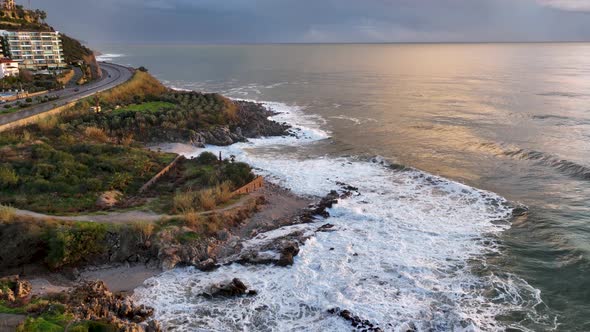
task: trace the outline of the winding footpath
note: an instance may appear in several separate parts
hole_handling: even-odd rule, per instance
[[[126,82],[132,78],[133,74],[133,69],[119,65],[110,63],[100,62],[100,67],[103,73],[102,78],[98,80],[79,87],[74,87],[56,91],[52,91],[47,95],[58,96],[58,100],[48,102],[36,105],[11,114],[0,115],[0,126],[20,120],[52,110],[56,108],[113,88]]]
[[[151,211],[142,209],[123,211],[102,211],[97,213],[66,216],[52,215],[34,212],[29,210],[15,209],[15,215],[20,216],[38,219],[49,219],[74,222],[75,221],[110,223],[129,223],[137,221],[153,223],[165,219],[169,219],[182,217],[182,215],[159,214]],[[259,192],[251,193],[243,196],[235,202],[227,206],[212,210],[197,213],[202,216],[206,216],[215,213],[220,213],[229,211],[243,206],[248,202],[251,197],[263,196],[264,189]]]

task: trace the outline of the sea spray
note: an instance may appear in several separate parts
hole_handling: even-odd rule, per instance
[[[360,194],[343,199],[330,210],[329,222],[335,225],[336,232],[318,233],[305,242],[292,267],[229,265],[208,274],[192,268],[177,269],[148,280],[145,286],[136,290],[136,300],[155,306],[158,317],[166,327],[181,331],[205,330],[210,331],[344,331],[352,329],[348,321],[329,313],[332,308],[342,308],[375,324],[387,332],[412,326],[421,331],[476,330],[504,330],[504,326],[496,320],[496,315],[513,310],[531,311],[540,301],[539,294],[522,280],[508,280],[490,273],[474,273],[474,267],[485,270],[485,256],[499,251],[494,236],[508,227],[510,223],[497,221],[510,219],[512,209],[506,200],[492,193],[476,189],[413,169],[401,171],[380,162],[365,161],[358,158],[338,158],[327,156],[309,158],[285,147],[300,147],[330,138],[330,134],[321,129],[316,116],[305,115],[300,108],[277,103],[267,103],[278,114],[273,119],[293,125],[293,136],[255,139],[227,147],[207,147],[251,164],[270,181],[281,185],[300,195],[320,197],[332,190],[338,190],[342,183],[357,187]],[[259,292],[256,297],[210,300],[199,296],[210,283],[237,277]],[[494,301],[494,297],[518,299],[520,301]],[[189,156],[199,155],[203,149],[195,149]],[[311,228],[319,225],[300,225]]]

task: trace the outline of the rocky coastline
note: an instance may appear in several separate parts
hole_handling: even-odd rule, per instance
[[[77,320],[105,322],[121,331],[145,331],[150,332],[161,331],[159,323],[153,319],[153,309],[147,306],[137,306],[124,294],[132,293],[133,288],[140,286],[146,278],[157,274],[161,271],[181,266],[194,266],[203,271],[211,271],[223,265],[234,264],[274,264],[280,266],[290,266],[299,252],[299,248],[314,232],[330,232],[335,230],[331,224],[323,223],[310,232],[306,232],[295,229],[284,236],[274,237],[255,246],[248,246],[247,242],[258,236],[286,226],[295,226],[315,222],[329,216],[328,209],[341,198],[354,193],[344,190],[340,193],[334,191],[315,203],[310,204],[313,200],[308,198],[298,197],[283,188],[270,184],[259,197],[268,197],[260,207],[259,211],[225,229],[219,231],[217,235],[195,244],[175,245],[157,250],[153,248],[135,252],[126,259],[127,268],[119,262],[105,264],[104,257],[83,267],[70,267],[58,272],[39,271],[12,276],[4,280],[15,286],[13,290],[0,294],[3,300],[16,307],[35,302],[42,298],[50,301],[55,300],[66,307]],[[256,291],[249,288],[238,278],[228,281],[222,280],[211,286],[209,291],[202,295],[206,297],[256,296]],[[129,266],[143,266],[149,269],[150,273],[140,275],[135,284],[122,289],[107,275],[118,269],[130,272]],[[291,200],[296,204],[278,212],[285,213],[281,218],[270,220],[265,213],[272,208],[273,201]],[[115,257],[122,255],[121,248],[125,247],[124,239],[119,235],[111,234],[110,242],[112,246],[108,252]],[[118,292],[112,292],[109,288],[109,280]],[[126,278],[135,278],[127,273]]]
[[[236,100],[232,102],[237,106],[236,118],[226,124],[214,126],[197,130],[184,130],[180,129],[168,130],[161,128],[156,132],[151,133],[149,137],[146,138],[148,142],[158,144],[162,142],[175,143],[188,143],[197,147],[203,147],[207,145],[227,146],[239,142],[245,142],[250,138],[254,138],[293,135],[290,131],[291,126],[285,123],[279,123],[268,118],[277,114],[260,103]]]
[[[247,101],[234,101],[238,108],[236,123],[229,125],[217,127],[213,129],[194,132],[190,138],[190,142],[195,146],[202,147],[206,144],[222,146],[227,146],[239,142],[245,142],[249,138],[254,138],[276,136],[285,136],[290,135],[289,130],[291,127],[285,123],[280,123],[267,119],[277,113],[266,108],[263,104]]]

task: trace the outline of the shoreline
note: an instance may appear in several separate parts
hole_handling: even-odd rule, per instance
[[[62,292],[71,289],[77,285],[89,281],[103,281],[112,292],[131,295],[136,288],[143,286],[145,281],[164,272],[161,268],[153,265],[140,263],[130,263],[124,264],[119,263],[103,265],[89,265],[80,270],[72,268],[59,272],[52,272],[42,266],[34,265],[28,265],[17,268],[9,269],[5,275],[20,275],[22,279],[30,281],[33,287],[31,294],[39,296]],[[226,244],[231,242],[232,246],[251,239],[258,234],[276,229],[293,223],[293,219],[297,218],[314,200],[293,194],[289,190],[271,183],[266,183],[264,187],[251,195],[265,198],[265,203],[259,210],[239,225],[226,230],[230,235]],[[229,257],[229,250],[222,243],[215,252],[216,260],[222,261]]]

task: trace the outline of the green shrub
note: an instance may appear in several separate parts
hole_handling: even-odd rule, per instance
[[[0,165],[0,189],[4,189],[11,188],[15,187],[18,183],[19,181],[19,177],[13,168],[10,164],[3,164],[5,165]]]
[[[228,180],[232,182],[236,188],[241,187],[254,180],[255,176],[252,172],[251,168],[248,164],[240,162],[234,163],[226,163],[222,170],[222,174],[223,178]]]
[[[109,188],[112,190],[116,190],[125,191],[127,188],[132,179],[133,178],[131,174],[127,173],[122,173],[118,172],[116,173],[115,173],[109,184]]]
[[[51,268],[57,268],[82,261],[85,257],[91,257],[99,254],[104,251],[104,242],[108,228],[105,224],[93,223],[77,223],[71,226],[65,226],[51,230],[48,236],[49,249],[46,262]]]
[[[216,164],[218,161],[218,157],[214,154],[211,152],[206,151],[202,153],[195,159],[197,163],[204,165],[209,165]]]

